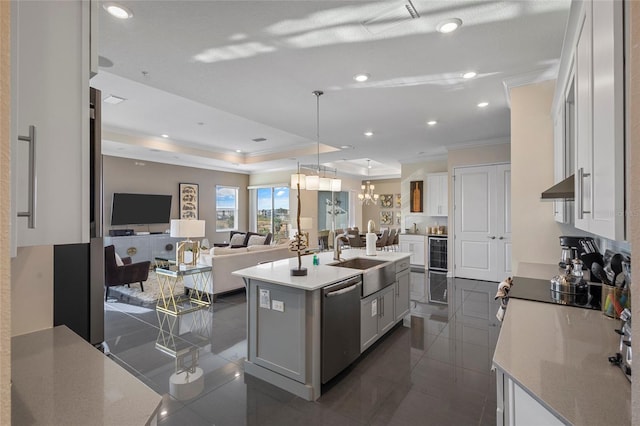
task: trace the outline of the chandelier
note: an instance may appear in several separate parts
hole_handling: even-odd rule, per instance
[[[291,175],[291,187],[295,189],[299,183],[301,189],[328,191],[337,192],[341,192],[341,179],[337,178],[327,178],[325,175],[326,172],[334,172],[337,176],[337,169],[323,166],[320,165],[320,128],[319,119],[320,113],[319,98],[325,92],[317,90],[312,93],[316,96],[317,110],[317,124],[316,128],[317,132],[316,136],[317,144],[317,164],[305,165],[300,165],[297,173]],[[299,168],[312,169],[314,174],[310,175],[301,174]]]
[[[361,185],[361,193],[358,194],[358,198],[364,205],[373,204],[377,204],[379,198],[379,194],[374,194],[375,187],[368,179],[365,184]],[[370,164],[370,160],[367,160],[368,164],[367,169],[367,176],[369,176],[369,171],[371,167]]]

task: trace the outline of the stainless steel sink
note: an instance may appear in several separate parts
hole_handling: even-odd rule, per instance
[[[395,282],[395,263],[391,261],[385,261],[359,257],[329,264],[327,266],[341,267],[362,270],[363,272],[362,297],[365,297]]]
[[[358,257],[346,260],[345,260],[330,264],[328,265],[355,269],[364,270],[378,266],[390,262],[384,261]]]

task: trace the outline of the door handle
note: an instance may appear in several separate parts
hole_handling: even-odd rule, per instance
[[[578,218],[583,219],[583,214],[589,214],[592,212],[589,210],[584,210],[583,188],[583,184],[584,178],[591,176],[591,173],[584,173],[584,169],[582,167],[578,169],[578,177],[577,181],[578,191],[577,190],[578,196]]]
[[[36,209],[37,205],[36,194],[37,174],[36,165],[36,129],[34,125],[29,125],[29,136],[18,136],[18,140],[30,143],[29,144],[29,165],[28,188],[28,210],[25,212],[18,212],[17,217],[28,217],[28,228],[35,229],[36,225]]]
[[[494,240],[495,239],[497,238],[494,236],[489,236],[486,238]]]
[[[502,240],[505,238],[502,236],[501,236],[497,239]]]

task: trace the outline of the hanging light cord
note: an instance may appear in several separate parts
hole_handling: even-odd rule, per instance
[[[319,97],[325,92],[318,90],[313,92],[314,95],[316,95],[317,105],[317,132],[316,136],[317,140],[317,164],[318,169],[317,171],[319,177],[320,175],[320,161],[319,163],[320,155],[320,128],[319,119],[320,115],[319,104]]]

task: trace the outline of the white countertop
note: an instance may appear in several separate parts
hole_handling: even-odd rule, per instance
[[[19,425],[33,424],[76,425],[96,424],[117,426],[150,424],[151,418],[156,416],[161,399],[159,395],[66,327],[59,326],[54,328],[18,336],[12,338],[12,423]]]
[[[319,289],[336,282],[362,274],[361,270],[330,266],[326,264],[334,263],[332,251],[318,253],[320,265],[315,267],[312,263],[313,255],[302,256],[302,266],[308,268],[307,276],[291,276],[290,270],[298,266],[298,257],[267,263],[235,271],[231,274],[246,278],[259,280],[310,291]],[[359,257],[385,261],[395,261],[410,257],[411,253],[377,251],[376,256],[366,256],[365,249],[343,249],[341,259],[348,259]]]
[[[631,424],[631,387],[620,368],[609,363],[607,358],[617,351],[619,337],[613,330],[620,327],[620,321],[608,318],[599,311],[516,299],[510,299],[493,358],[494,364],[512,378],[551,411],[569,423],[577,425],[620,425]]]

